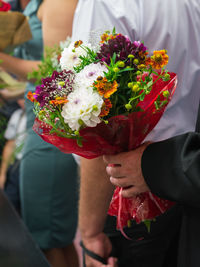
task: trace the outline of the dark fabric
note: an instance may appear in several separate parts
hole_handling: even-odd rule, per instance
[[[178,267],[200,267],[200,184],[200,133],[188,133],[164,141],[149,145],[145,151],[142,158],[142,169],[145,180],[154,194],[164,198],[176,201],[182,208],[182,224],[179,244],[178,263]],[[200,123],[198,118],[197,129],[199,129]]]
[[[156,218],[156,220],[151,222],[150,232],[148,232],[146,227],[143,223],[137,224],[133,221],[131,227],[125,229],[126,235],[132,239],[130,241],[122,235],[120,231],[115,230],[116,226],[116,218],[108,215],[106,225],[104,231],[109,237],[112,243],[113,248],[113,252],[112,254],[118,258],[118,267],[128,267],[132,266],[137,267],[177,267],[177,256],[178,238],[180,226],[181,212],[180,207],[175,206],[167,212]]]
[[[1,189],[0,191],[0,227],[1,231],[0,238],[0,266],[3,267],[50,267],[50,266],[44,256],[41,252],[39,248],[34,242],[22,221],[17,214],[5,195]]]
[[[20,213],[20,204],[19,187],[19,167],[20,163],[17,159],[9,168],[7,172],[7,179],[5,185],[4,191],[7,196],[9,200],[15,208],[19,215]]]

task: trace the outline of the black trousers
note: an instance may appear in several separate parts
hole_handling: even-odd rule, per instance
[[[155,221],[151,222],[151,227],[149,233],[146,227],[143,223],[137,224],[133,222],[130,228],[125,229],[125,233],[132,239],[130,240],[126,239],[120,232],[115,230],[116,220],[114,217],[108,216],[105,228],[105,232],[109,237],[111,241],[113,246],[113,250],[112,254],[118,258],[118,266],[121,267],[177,267],[177,254],[179,234],[180,225],[182,213],[180,207],[175,206],[162,215],[157,217]]]

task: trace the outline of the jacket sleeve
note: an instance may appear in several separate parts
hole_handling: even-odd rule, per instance
[[[149,145],[142,155],[142,170],[145,180],[152,192],[160,197],[181,203],[185,205],[200,207],[200,133],[188,133],[186,134],[180,135],[166,140]]]

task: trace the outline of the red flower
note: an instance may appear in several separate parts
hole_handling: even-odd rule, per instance
[[[11,9],[11,5],[10,4],[5,2],[1,0],[0,1],[0,11],[9,11]]]

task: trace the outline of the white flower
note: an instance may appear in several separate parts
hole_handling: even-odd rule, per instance
[[[86,66],[85,67],[83,70],[76,74],[76,77],[74,82],[80,87],[85,87],[92,86],[93,82],[97,79],[98,76],[104,76],[104,72],[107,72],[108,70],[105,65],[103,65],[99,63],[96,64],[94,63],[91,64]]]
[[[87,55],[87,51],[81,46],[80,46],[76,48],[74,47],[74,43],[71,43],[68,48],[64,48],[63,53],[62,51],[60,61],[61,69],[64,70],[73,70],[73,66],[74,67],[78,66],[81,62],[80,56],[85,56]],[[89,44],[87,44],[87,48],[88,46],[91,50],[91,45]]]
[[[61,114],[63,116],[65,123],[67,123],[72,130],[79,130],[79,129],[82,125],[90,127],[94,127],[99,123],[101,122],[99,116],[103,102],[103,100],[101,96],[91,88],[79,89],[81,88],[76,88],[73,92],[68,95],[68,102],[63,107]]]

